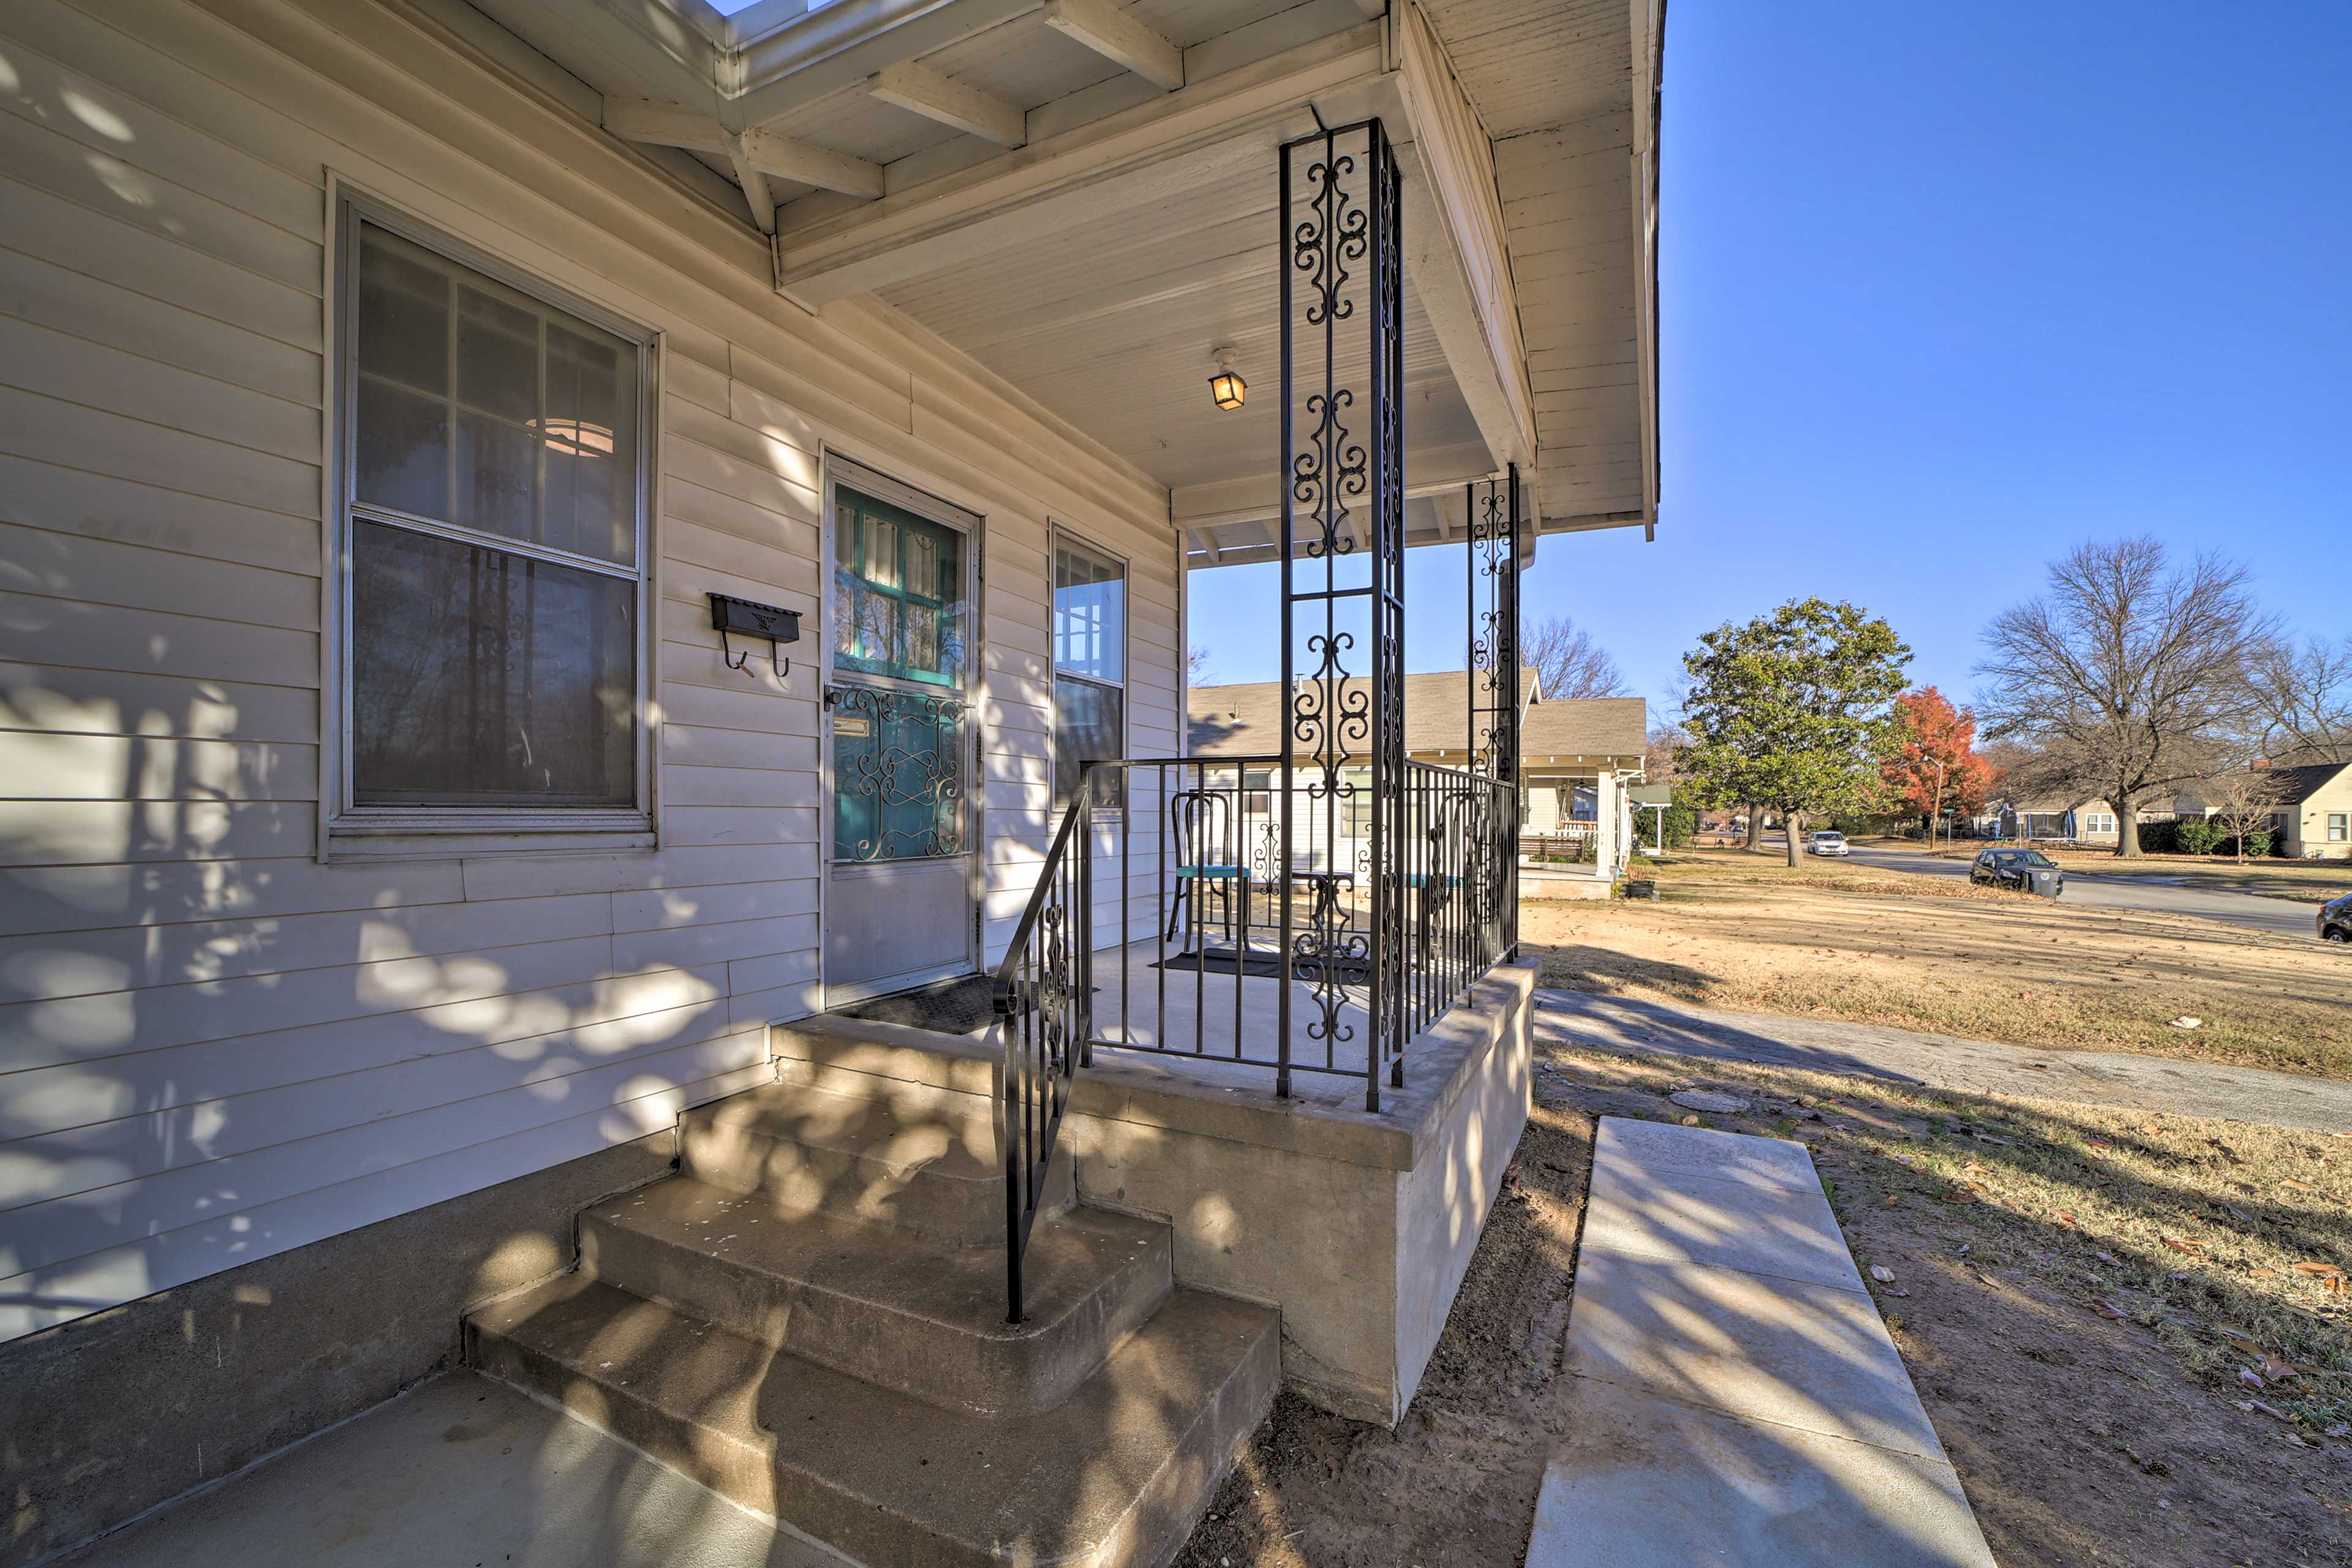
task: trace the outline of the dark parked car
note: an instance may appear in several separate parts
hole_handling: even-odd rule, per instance
[[[2321,907],[2316,915],[2318,933],[2323,941],[2352,945],[2352,893],[2339,897]]]
[[[2063,893],[2065,879],[2056,865],[2036,849],[1997,848],[1981,851],[1970,868],[1971,883],[2039,893],[2054,898]]]

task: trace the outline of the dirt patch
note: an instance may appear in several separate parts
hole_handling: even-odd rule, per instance
[[[1544,1469],[1559,1430],[1558,1394],[1579,1230],[1591,1164],[1592,1122],[1545,1090],[1517,1151],[1516,1177],[1496,1205],[1414,1399],[1395,1431],[1329,1415],[1286,1391],[1250,1441],[1176,1563],[1179,1568],[1494,1568],[1521,1561]]]
[[[1785,868],[1740,853],[1685,854],[1657,869],[1661,902],[1526,903],[1520,935],[1543,962],[1542,984],[1738,1010],[1838,1018],[2032,1046],[2131,1051],[2352,1078],[2352,960],[2318,944],[2182,917],[2091,909],[1861,866]]]
[[[2010,1568],[2352,1563],[2352,1294],[2327,1270],[2352,1268],[2352,1139],[2136,1111],[1913,1089],[1835,1075],[1715,1063],[1695,1077],[1686,1060],[1563,1046],[1547,1049],[1541,1080],[1583,1111],[1680,1121],[1692,1115],[1664,1097],[1688,1087],[1727,1089],[1750,1104],[1745,1114],[1696,1116],[1706,1126],[1795,1138],[1809,1145],[1856,1259],[1894,1276],[1871,1287],[1998,1560]]]

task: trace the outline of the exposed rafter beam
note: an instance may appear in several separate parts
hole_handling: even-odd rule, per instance
[[[731,166],[748,203],[754,224],[764,233],[773,234],[776,223],[775,204],[765,177],[740,144],[729,153]]]
[[[1025,114],[1018,105],[950,78],[928,67],[908,60],[887,67],[869,79],[866,89],[876,99],[1004,148],[1019,147],[1025,140]]]
[[[1174,44],[1110,0],[1045,0],[1041,17],[1045,24],[1087,48],[1165,89],[1175,89],[1184,85],[1182,53]]]
[[[730,132],[715,117],[674,104],[607,97],[602,119],[606,131],[626,140],[678,147],[725,156],[733,168],[756,225],[764,232],[775,231],[775,205],[767,179],[773,178],[872,199],[883,195],[883,172],[878,165],[768,132]]]
[[[853,89],[892,64],[922,58],[1036,9],[1038,0],[840,0],[812,9],[797,20],[745,45],[739,61],[743,89],[738,101],[747,125],[760,125],[836,93]]]
[[[884,194],[884,174],[881,165],[824,149],[770,131],[752,130],[743,132],[742,151],[753,166],[763,174],[783,180],[868,199],[877,199]]]
[[[1175,197],[1187,190],[1266,166],[1272,142],[1313,127],[1302,101],[1336,102],[1381,78],[1382,27],[1365,24],[1256,61],[957,173],[923,182],[872,205],[788,230],[779,247],[777,279],[779,289],[812,308],[935,272]]]

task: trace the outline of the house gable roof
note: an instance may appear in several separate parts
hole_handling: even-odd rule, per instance
[[[1521,755],[1641,756],[1646,741],[1646,704],[1643,699],[1551,700],[1542,698],[1535,670],[1522,670]],[[1281,749],[1281,683],[1269,681],[1195,688],[1187,696],[1192,755],[1267,755]],[[1468,681],[1465,671],[1457,670],[1409,674],[1404,679],[1403,720],[1407,753],[1463,752],[1468,746]],[[1369,701],[1369,682],[1353,679],[1346,684],[1350,697],[1360,691]]]

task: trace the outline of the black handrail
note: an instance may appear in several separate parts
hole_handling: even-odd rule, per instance
[[[1004,1053],[998,1095],[1001,1139],[1005,1164],[1007,1213],[1008,1322],[1023,1321],[1022,1258],[1042,1204],[1056,1136],[1076,1070],[1087,1058],[1092,1035],[1092,918],[1088,856],[1092,781],[1083,765],[1077,787],[1048,851],[1038,880],[996,974],[992,1001],[1003,1030]],[[1074,864],[1069,847],[1075,837],[1081,847]]]

